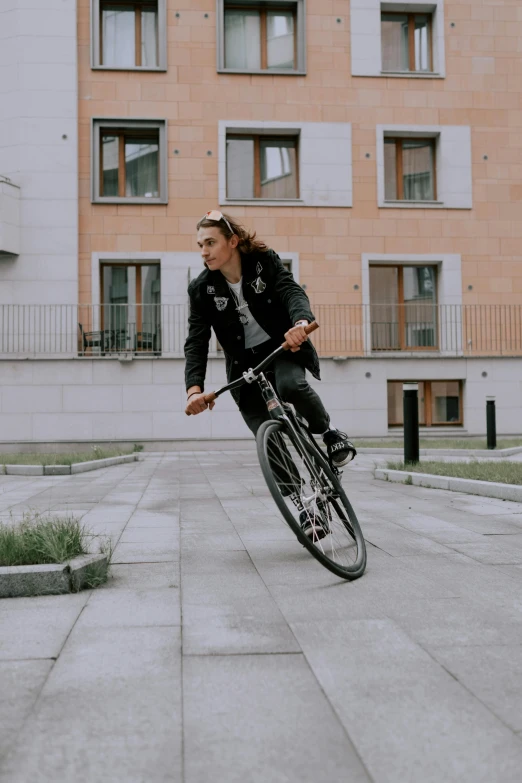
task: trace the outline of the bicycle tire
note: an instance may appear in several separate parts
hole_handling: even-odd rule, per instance
[[[262,423],[256,435],[257,450],[261,469],[269,490],[281,514],[300,542],[322,565],[341,578],[352,581],[363,575],[366,565],[366,550],[364,538],[356,515],[340,482],[320,450],[309,442],[308,435],[300,434],[298,447],[292,429],[282,421],[270,420]],[[349,552],[353,562],[340,562],[340,550],[331,545],[329,554],[319,540],[313,540],[303,533],[298,517],[298,508],[292,509],[287,496],[283,495],[282,487],[287,489],[281,475],[283,469],[288,476],[288,492],[292,483],[296,485],[298,473],[301,481],[309,481],[311,486],[317,486],[317,480],[309,469],[296,464],[296,455],[306,452],[322,482],[322,490],[326,496],[330,495],[327,516],[331,511],[331,505],[339,518],[335,520],[336,529],[343,529],[347,539],[351,540],[350,547],[356,546],[356,553]],[[282,456],[279,465],[273,454],[278,443]],[[332,521],[322,515],[331,530],[326,538],[334,538]],[[283,442],[288,453],[281,451]],[[292,457],[293,468],[287,457]],[[301,494],[305,485],[301,484],[300,490]],[[275,475],[279,469],[279,480]],[[323,508],[326,501],[321,500]]]

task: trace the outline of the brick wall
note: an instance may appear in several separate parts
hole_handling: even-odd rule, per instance
[[[207,210],[218,205],[218,120],[266,120],[352,123],[353,155],[353,208],[235,206],[228,209],[279,250],[300,252],[300,276],[315,303],[357,303],[361,301],[361,254],[462,254],[463,303],[519,303],[522,295],[522,95],[522,58],[518,47],[522,36],[522,10],[517,0],[448,0],[445,4],[446,79],[350,77],[350,4],[345,0],[307,0],[307,76],[235,75],[216,73],[215,0],[182,0],[168,4],[168,72],[142,73],[90,70],[90,0],[78,0],[80,236],[79,279],[80,301],[91,301],[91,252],[195,251],[195,222]],[[383,123],[417,125],[469,125],[472,130],[473,210],[383,209],[377,208],[376,126]],[[92,205],[90,199],[90,121],[92,117],[167,117],[169,201],[168,205]]]

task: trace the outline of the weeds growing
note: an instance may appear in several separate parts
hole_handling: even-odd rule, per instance
[[[0,566],[14,566],[61,563],[91,552],[88,544],[90,539],[99,538],[99,551],[112,557],[112,549],[110,541],[97,536],[92,536],[75,517],[45,517],[39,514],[25,513],[20,522],[0,526]]]

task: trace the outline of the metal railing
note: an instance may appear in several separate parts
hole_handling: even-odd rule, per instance
[[[317,305],[313,309],[321,328],[314,335],[313,341],[320,355],[357,357],[393,354],[431,356],[522,356],[522,305],[441,305],[409,304],[403,305]],[[188,304],[163,305],[155,304],[123,305],[0,305],[0,357],[8,358],[84,356],[88,357],[183,356],[183,348],[187,333]],[[210,348],[211,353],[219,352],[219,347],[213,335]]]

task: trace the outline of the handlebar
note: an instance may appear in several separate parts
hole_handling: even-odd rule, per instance
[[[225,392],[239,387],[246,383],[245,378],[241,377],[218,390],[207,394],[203,398],[206,405],[208,405],[216,400],[216,398]],[[253,371],[254,375],[260,373],[264,368],[270,364],[277,355],[282,351],[286,351],[290,349],[290,346],[286,340],[282,345],[277,348],[256,367]],[[315,321],[305,326],[305,332],[308,336],[310,334],[319,328],[319,324]],[[187,410],[185,410],[186,415],[193,415]]]

